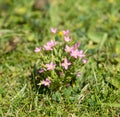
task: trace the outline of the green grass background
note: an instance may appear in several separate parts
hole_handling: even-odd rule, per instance
[[[43,117],[41,116],[50,117],[48,116],[55,117],[118,117],[120,116],[120,1],[118,0],[51,0],[45,5],[39,6],[40,9],[35,9],[35,0],[0,0],[0,117]],[[56,27],[61,30],[65,29],[69,29],[74,38],[80,40],[82,44],[83,48],[87,50],[88,62],[85,69],[82,71],[84,75],[80,77],[80,83],[76,84],[76,86],[67,88],[60,91],[43,94],[39,94],[37,89],[33,88],[30,77],[34,67],[34,65],[38,57],[34,52],[34,48],[43,44],[50,39],[50,27]]]

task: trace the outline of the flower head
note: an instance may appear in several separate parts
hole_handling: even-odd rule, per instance
[[[51,28],[50,30],[53,34],[57,33],[57,28]]]
[[[36,53],[41,51],[41,46],[40,48],[36,47],[34,51],[35,53],[36,51]]]
[[[47,70],[54,70],[56,65],[57,64],[53,64],[53,62],[50,62],[50,64],[46,64]]]
[[[61,65],[67,70],[69,65],[71,65],[70,61],[69,63],[67,59],[68,58],[65,58],[63,63]]]
[[[56,41],[52,40],[48,42],[48,46],[49,44],[52,48],[53,47],[56,45]]]
[[[42,68],[37,72],[42,73],[44,72],[44,69]]]
[[[49,44],[45,44],[47,45],[44,45],[45,50],[53,50],[53,49]]]
[[[50,41],[45,45],[44,46],[45,50],[53,50],[53,48],[56,44],[56,41],[50,40],[52,41]]]
[[[70,32],[69,30],[64,30],[63,33],[65,36],[68,36]]]
[[[77,77],[80,77],[82,75],[79,73],[77,73]]]
[[[70,47],[67,45],[66,44],[65,51],[67,52],[71,52],[72,51],[72,47]]]
[[[62,31],[60,31],[59,30],[58,35],[63,36],[64,35]]]
[[[45,80],[41,81],[41,84],[45,86],[48,86],[49,87],[51,82],[47,77]]]
[[[83,64],[86,64],[88,62],[86,61],[88,60],[84,59],[82,60]]]
[[[64,36],[64,40],[67,42],[70,42],[71,40],[72,39],[68,36]]]
[[[82,74],[78,71],[76,74],[77,77],[80,77],[81,75]]]
[[[72,50],[70,54],[72,57],[77,58],[78,58],[79,54],[79,52],[77,48],[76,50]]]
[[[77,43],[76,43],[72,46],[75,51],[76,48],[77,50],[80,45],[80,42],[79,42]]]
[[[79,53],[78,57],[79,56],[81,58],[85,57],[85,53],[84,55],[83,50],[80,50]]]

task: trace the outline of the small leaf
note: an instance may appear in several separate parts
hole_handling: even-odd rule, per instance
[[[17,8],[16,7],[15,12],[20,15],[26,14],[25,13],[27,10],[27,8],[23,7],[19,7],[21,8]]]
[[[118,103],[101,103],[104,105],[112,107],[120,108],[120,104]]]
[[[35,40],[35,38],[34,34],[29,34],[28,38],[26,39],[31,42]]]
[[[120,89],[120,81],[116,78],[110,78],[112,79],[108,78],[107,77],[106,81],[113,85],[115,87],[119,89]]]
[[[93,42],[97,43],[101,42],[101,39],[103,39],[104,33],[92,32],[88,32],[88,36]]]
[[[120,54],[120,41],[117,41],[116,46],[116,53],[119,54]]]
[[[88,88],[89,84],[87,84],[82,88],[81,93],[82,94],[88,90]]]
[[[21,38],[16,36],[14,37],[13,38],[13,39],[7,42],[5,46],[5,51],[4,49],[5,53],[7,53],[16,49],[17,45],[21,42]]]
[[[105,43],[107,39],[108,35],[109,34],[105,33],[104,34],[101,41],[99,48],[100,50],[104,47],[103,46]]]

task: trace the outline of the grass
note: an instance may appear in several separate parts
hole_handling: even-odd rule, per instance
[[[77,0],[65,0],[57,1],[53,0],[47,5],[39,10],[34,8],[34,0],[20,0],[14,1],[8,0],[4,1],[0,0],[0,66],[0,117],[37,117],[48,116],[55,117],[53,116],[74,117],[120,117],[120,49],[120,8],[120,4],[119,0],[91,0],[87,1]],[[43,44],[50,39],[50,35],[49,31],[50,27],[57,27],[60,29],[68,29],[72,32],[73,37],[81,41],[83,48],[87,50],[88,59],[88,63],[83,70],[83,75],[80,80],[80,83],[72,87],[61,89],[63,90],[55,92],[51,92],[48,94],[39,94],[37,89],[36,91],[31,82],[31,74],[33,70],[34,65],[37,59],[37,55],[33,52],[35,47]]]

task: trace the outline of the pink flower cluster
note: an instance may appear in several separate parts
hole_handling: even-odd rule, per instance
[[[86,61],[88,60],[84,59],[85,55],[83,51],[84,50],[78,50],[79,46],[80,46],[80,42],[77,43],[70,47],[67,45],[65,47],[65,51],[70,53],[70,56],[76,58],[81,58],[83,63],[84,63],[84,64],[88,62]]]
[[[66,30],[62,31],[64,35],[64,36],[68,36],[70,33],[70,31],[69,30]]]
[[[70,36],[69,38],[70,31],[69,30],[66,30],[62,31],[62,32],[64,36],[64,39],[66,42],[70,42],[71,40]],[[52,28],[50,29],[51,33],[56,34],[58,29],[56,28]]]
[[[44,46],[45,50],[53,50],[53,48],[56,44],[56,41],[52,40],[50,41],[45,45]]]
[[[62,66],[67,70],[69,65],[71,65],[71,63],[70,61],[69,63],[67,58],[64,58],[64,62],[60,64],[62,65],[60,66]],[[50,62],[49,64],[46,64],[47,70],[54,70],[56,66],[57,65],[52,63],[54,62]],[[42,69],[38,72],[41,73],[43,72],[43,69]]]
[[[67,54],[68,52],[71,57],[70,59],[72,58],[76,58],[74,59],[80,58],[83,64],[86,64],[87,62],[86,58],[85,60],[85,55],[83,51],[84,50],[79,50],[80,44],[80,42],[76,42],[78,43],[73,44],[75,45],[69,46],[70,43],[66,43],[66,44],[64,49]],[[45,72],[46,71],[50,71],[55,70],[56,66],[58,65],[56,64],[52,61],[50,63],[46,64],[45,63],[45,67],[40,69],[38,72],[40,73],[40,74]],[[46,45],[43,46],[43,50],[48,50],[46,51],[51,50],[49,51],[53,50],[54,46],[56,46],[57,42],[53,40],[52,40],[48,42],[47,41]],[[69,66],[72,64],[67,57],[64,57],[63,60],[64,61],[60,63],[60,67],[61,66],[66,70],[68,70]],[[69,42],[72,41],[72,40],[69,35],[70,33],[70,31],[69,30],[65,30],[63,31],[62,31],[64,38],[65,42]],[[45,86],[48,86],[49,87],[51,83],[51,82],[49,78],[44,79],[46,80],[41,81],[41,84]],[[51,28],[50,31],[54,34],[58,33],[57,32],[57,29],[55,28]],[[36,47],[34,51],[36,52],[40,52],[41,50],[41,46],[40,48]],[[61,77],[64,73],[63,72],[59,72],[59,74]],[[82,75],[78,72],[76,75],[77,75],[78,77]]]
[[[83,50],[80,50],[79,52],[78,48],[80,45],[80,43],[77,43],[75,44],[71,47],[70,47],[67,45],[66,44],[65,51],[70,53],[70,57],[71,56],[75,58],[81,57],[79,58],[81,58],[85,57],[85,53],[84,55]]]
[[[63,32],[64,36],[64,40],[67,42],[70,42],[72,40],[69,36],[70,32],[69,30],[64,30]]]

